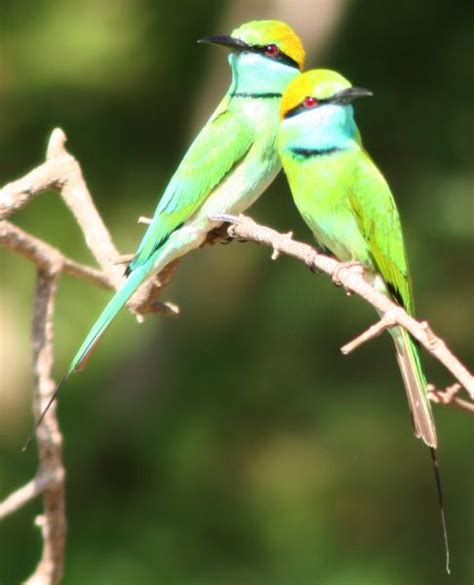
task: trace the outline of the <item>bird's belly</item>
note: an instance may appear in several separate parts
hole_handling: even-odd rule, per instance
[[[336,231],[332,228],[332,221],[325,222],[324,218],[320,218],[320,222],[316,223],[311,219],[308,221],[305,216],[306,222],[310,227],[317,242],[321,247],[326,249],[339,260],[344,262],[354,260],[353,256],[344,238],[341,238],[341,230]]]
[[[332,230],[331,231],[329,224],[325,230],[324,221],[321,225],[313,225],[312,230],[314,237],[320,246],[326,249],[340,261],[344,262],[353,260],[351,252],[345,242]]]
[[[250,153],[211,194],[191,220],[190,225],[207,231],[220,224],[209,220],[209,216],[220,214],[238,214],[242,213],[251,206],[271,183],[279,172],[281,166],[276,157],[264,158],[257,158]]]
[[[303,192],[303,197],[295,197],[295,202],[302,216],[314,235],[317,242],[339,260],[345,262],[356,260],[370,267],[372,263],[369,252],[368,245],[360,230],[355,216],[348,204],[346,197],[338,195],[336,190],[331,190],[330,186],[322,183],[315,189]]]

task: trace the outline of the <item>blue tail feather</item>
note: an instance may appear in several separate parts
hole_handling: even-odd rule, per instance
[[[68,370],[68,375],[80,369],[114,318],[120,310],[127,302],[132,295],[138,288],[149,274],[151,264],[147,262],[130,273],[123,286],[119,289],[108,303],[92,327],[73,359]]]

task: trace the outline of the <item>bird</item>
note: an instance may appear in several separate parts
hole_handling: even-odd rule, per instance
[[[415,314],[411,280],[398,209],[387,182],[363,146],[354,118],[353,100],[373,94],[368,90],[352,86],[343,76],[331,70],[317,69],[302,74],[288,86],[281,103],[281,122],[279,134],[279,152],[296,207],[313,234],[320,248],[344,263],[357,262],[365,268],[366,278],[410,314]],[[413,420],[414,433],[430,447],[437,448],[436,428],[426,390],[426,383],[416,346],[406,331],[398,326],[391,330]]]
[[[294,202],[301,216],[312,232],[319,248],[343,263],[357,263],[364,268],[364,277],[376,288],[406,310],[408,314],[414,315],[414,303],[411,279],[398,209],[388,183],[362,144],[361,135],[355,122],[353,100],[373,95],[370,90],[354,86],[338,72],[326,69],[316,69],[300,74],[286,88],[281,103],[278,149]],[[435,424],[427,392],[427,384],[416,345],[407,331],[400,327],[394,327],[389,330],[394,342],[397,359],[406,391],[415,436],[423,440],[430,449],[440,505],[447,562],[449,573],[449,555],[446,525],[436,451],[438,444]]]
[[[277,148],[280,103],[283,91],[291,80],[303,70],[305,53],[301,40],[288,24],[275,20],[258,20],[243,24],[228,35],[213,35],[197,42],[223,46],[229,50],[228,60],[232,75],[230,87],[212,115],[193,141],[164,190],[156,208],[153,218],[125,271],[126,279],[105,307],[89,331],[36,423],[37,427],[71,374],[81,368],[116,315],[141,284],[152,275],[159,274],[168,264],[200,246],[205,240],[208,233],[223,223],[209,218],[222,214],[239,214],[253,204],[274,179],[281,169]]]

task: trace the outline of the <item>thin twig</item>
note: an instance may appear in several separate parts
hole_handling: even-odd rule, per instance
[[[53,261],[58,269],[63,272],[105,288],[114,289],[112,282],[104,272],[81,264],[63,255],[58,249],[35,237],[6,220],[1,220],[0,225],[0,244],[22,255],[39,267],[48,268]],[[150,312],[156,312],[166,316],[179,316],[180,308],[172,302],[160,302],[159,296],[163,287],[169,283],[178,264],[177,260],[174,265],[170,264],[148,287],[149,297],[141,297],[139,306],[140,312],[135,315],[139,322],[143,321],[143,313]],[[115,264],[123,264],[122,257]],[[128,255],[128,261],[134,256]]]
[[[15,512],[44,492],[48,488],[58,485],[64,480],[64,475],[57,469],[52,473],[43,473],[38,475],[24,486],[18,489],[7,497],[4,501],[0,502],[0,520],[4,519],[8,516]]]
[[[16,226],[8,221],[4,220],[0,222],[0,244],[22,255],[34,263],[41,268],[49,269],[52,261],[66,273],[85,280],[102,287],[111,289],[113,286],[111,281],[103,272],[76,262],[63,255],[58,249],[35,237]]]
[[[397,323],[396,318],[392,313],[387,312],[381,319],[358,336],[350,342],[341,347],[341,352],[345,355],[347,355],[368,341],[380,335],[387,329],[392,327]]]
[[[381,292],[376,290],[364,277],[359,266],[349,266],[334,259],[319,253],[309,245],[294,241],[286,234],[281,234],[270,228],[259,225],[251,219],[245,216],[220,215],[210,218],[216,221],[221,221],[231,224],[228,230],[229,237],[248,240],[269,246],[275,251],[297,258],[313,269],[321,271],[338,280],[347,291],[357,294],[377,309],[383,320],[386,315],[386,321],[380,326],[376,325],[343,348],[351,350],[378,334],[388,326],[395,324],[404,328],[430,353],[451,372],[454,377],[467,391],[470,397],[474,402],[474,377],[453,353],[449,349],[444,341],[435,334],[427,322],[419,322],[413,318]]]
[[[460,384],[456,383],[443,390],[440,390],[430,384],[428,387],[428,398],[433,402],[437,404],[450,405],[473,414],[474,414],[474,403],[466,401],[458,396],[458,394],[462,388]]]

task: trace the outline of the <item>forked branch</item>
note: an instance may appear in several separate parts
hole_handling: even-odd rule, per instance
[[[33,408],[36,420],[56,387],[52,378],[53,356],[53,320],[56,292],[59,276],[65,272],[99,286],[116,289],[123,283],[123,257],[117,251],[106,227],[96,209],[83,177],[79,164],[65,149],[66,136],[59,128],[51,134],[45,162],[22,178],[7,185],[0,191],[0,244],[32,261],[37,267],[37,284],[33,314],[33,367],[34,377]],[[433,402],[452,405],[474,413],[474,377],[426,323],[417,321],[366,282],[361,266],[348,266],[321,254],[310,246],[292,240],[292,233],[281,234],[244,216],[225,216],[214,218],[225,223],[208,235],[207,243],[232,239],[250,240],[272,247],[272,260],[283,254],[298,258],[314,271],[323,271],[348,291],[355,293],[375,307],[381,315],[380,320],[341,349],[346,354],[395,325],[402,326],[448,369],[458,382],[446,390],[429,389],[429,396]],[[40,463],[36,477],[0,503],[0,519],[16,511],[38,495],[43,494],[44,513],[36,522],[41,528],[43,539],[43,554],[36,571],[26,583],[30,585],[56,585],[60,581],[63,570],[66,529],[64,486],[65,471],[62,461],[62,438],[54,405],[47,413],[43,424],[36,429]],[[89,248],[100,266],[100,270],[83,265],[63,255],[59,250],[8,222],[7,218],[22,209],[38,195],[49,190],[57,190],[77,221]],[[141,320],[146,312],[157,312],[175,316],[179,310],[171,303],[161,303],[159,299],[162,290],[171,281],[178,263],[174,262],[156,277],[143,284],[126,305]],[[469,402],[457,396],[462,385],[471,397]]]
[[[121,256],[113,243],[111,236],[95,206],[86,184],[79,164],[66,148],[66,134],[57,127],[52,133],[48,143],[46,161],[38,167],[20,179],[5,185],[0,191],[0,243],[5,246],[23,254],[37,264],[42,251],[48,256],[49,252],[56,254],[51,247],[47,250],[47,244],[24,232],[20,238],[18,229],[5,222],[8,217],[22,209],[40,194],[52,190],[58,192],[75,218],[84,236],[87,245],[103,272],[102,280],[104,285],[118,289],[124,281],[124,268],[120,261]],[[159,302],[160,294],[173,276],[177,263],[173,263],[156,278],[148,281],[130,299],[126,306],[142,321],[144,313],[158,312],[168,315],[175,315],[179,311],[176,306]],[[64,271],[71,272],[73,261],[64,258]],[[81,275],[76,272],[75,276],[86,277],[83,270]],[[16,236],[12,236],[13,229],[17,229]]]
[[[361,265],[345,264],[318,252],[310,246],[293,240],[291,234],[281,234],[270,228],[262,226],[245,216],[220,215],[212,218],[230,224],[228,231],[229,236],[236,239],[247,240],[266,245],[272,248],[272,258],[285,254],[300,260],[314,271],[324,272],[347,291],[356,294],[372,305],[381,314],[381,319],[351,342],[342,347],[342,352],[346,354],[378,335],[386,329],[397,325],[404,328],[449,371],[474,401],[474,377],[469,371],[451,351],[443,340],[435,334],[427,322],[419,322],[409,315],[385,295],[374,288],[365,278]],[[443,401],[435,398],[435,394],[429,394],[434,402],[442,403],[459,402],[454,400],[455,392],[449,401]]]
[[[123,267],[117,261],[120,257],[89,193],[79,165],[65,148],[66,136],[60,129],[55,129],[50,138],[45,162],[22,178],[7,185],[0,191],[0,244],[32,261],[37,266],[37,283],[33,311],[33,408],[36,421],[56,388],[52,373],[54,359],[53,348],[53,321],[56,293],[59,277],[64,272],[102,287],[117,288],[123,283]],[[0,502],[0,520],[11,514],[39,495],[43,496],[44,512],[35,522],[41,529],[43,541],[42,557],[34,573],[27,581],[27,585],[56,585],[61,579],[63,571],[66,530],[64,483],[65,472],[62,459],[62,437],[54,403],[45,415],[43,424],[35,429],[39,455],[39,468],[34,479]],[[37,196],[48,190],[58,191],[78,222],[89,248],[102,270],[85,266],[63,255],[59,250],[10,223],[6,218],[22,209]],[[160,293],[173,276],[177,263],[175,262],[156,278],[144,284],[128,303],[128,307],[140,320],[145,312],[159,312],[163,314],[177,314],[179,310],[174,304],[159,302]]]

